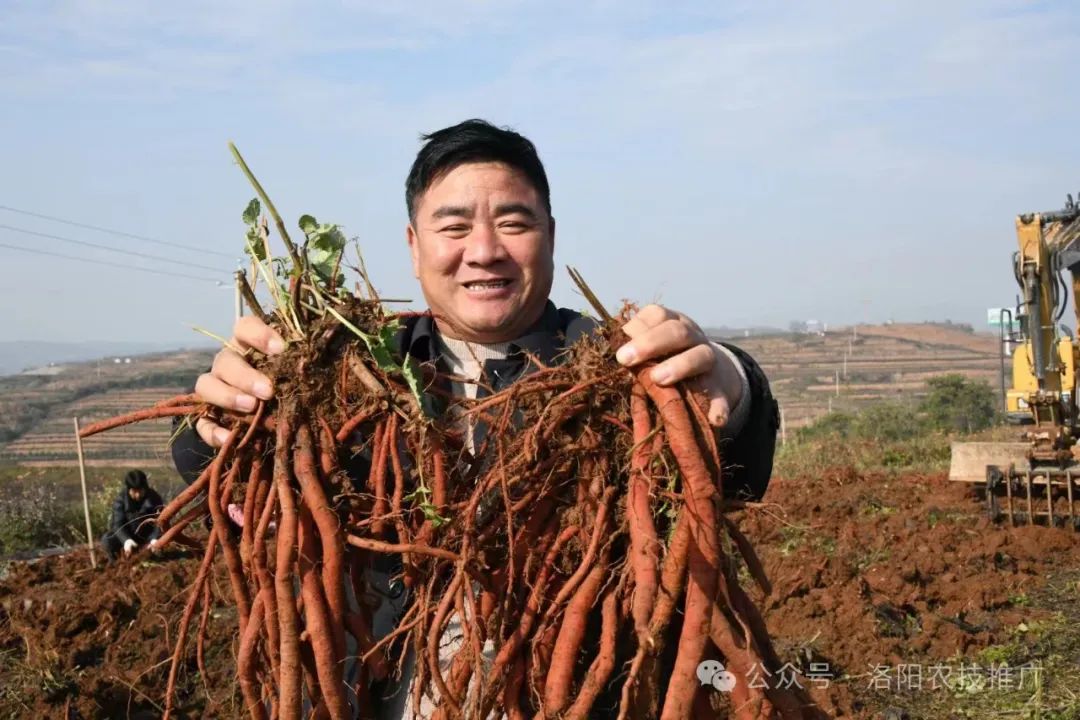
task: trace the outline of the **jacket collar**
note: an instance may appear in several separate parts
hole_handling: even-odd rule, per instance
[[[540,319],[522,336],[511,343],[510,357],[520,359],[526,352],[535,356],[546,365],[552,364],[555,358],[563,348],[562,331],[560,315],[554,303],[548,300]],[[418,316],[405,349],[408,353],[422,362],[439,360],[439,353],[436,335],[438,331],[434,318],[429,315]]]

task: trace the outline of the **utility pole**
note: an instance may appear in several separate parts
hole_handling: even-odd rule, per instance
[[[840,371],[835,369],[835,394],[838,398],[840,394]]]
[[[780,424],[781,444],[784,445],[786,444],[786,423],[785,410],[781,405],[780,410]]]
[[[244,276],[244,272],[242,269],[238,269],[235,273],[235,319],[238,319],[243,316],[243,301],[242,297],[241,286]]]

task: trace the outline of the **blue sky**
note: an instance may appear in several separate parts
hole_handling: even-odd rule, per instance
[[[132,0],[65,2],[0,0],[0,205],[40,212],[212,251],[239,254],[243,230],[239,215],[252,194],[229,156],[225,142],[235,140],[290,223],[305,211],[359,236],[371,273],[386,294],[421,299],[404,246],[403,181],[421,134],[474,115],[517,128],[536,141],[551,178],[558,229],[556,261],[578,266],[603,299],[665,302],[707,325],[773,324],[814,317],[834,324],[944,318],[982,324],[986,307],[1011,304],[1015,291],[1010,266],[1016,212],[1060,208],[1066,192],[1080,192],[1080,96],[1074,90],[1080,49],[1080,10],[1068,2],[741,2],[711,3],[571,2],[193,2],[150,5]],[[232,295],[210,282],[131,272],[0,249],[0,339],[192,341],[186,322],[227,333]],[[0,243],[227,279],[235,264],[226,256],[152,245],[0,211],[1,224],[220,267],[219,274],[125,257],[0,228]],[[553,297],[563,305],[582,305],[560,272]]]

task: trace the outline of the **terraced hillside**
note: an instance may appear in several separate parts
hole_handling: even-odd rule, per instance
[[[112,357],[101,361],[50,367],[42,371],[0,378],[0,463],[27,465],[67,465],[76,461],[72,418],[77,415],[83,424],[148,405],[182,391],[209,365],[212,353],[204,351],[182,351],[134,357],[130,362],[115,362]],[[86,440],[84,450],[88,463],[94,465],[166,465],[170,426],[169,420],[147,422],[102,434]]]
[[[731,342],[747,350],[761,363],[770,379],[774,392],[784,411],[787,428],[792,429],[805,425],[832,409],[848,409],[883,399],[912,399],[925,394],[927,378],[949,373],[959,373],[971,378],[985,381],[997,389],[1001,380],[997,338],[989,334],[968,332],[958,325],[928,324],[897,324],[840,329],[823,334],[785,334],[730,338]],[[839,377],[839,394],[837,390],[837,373]]]
[[[925,392],[927,378],[952,372],[987,381],[997,388],[999,368],[997,341],[992,335],[967,332],[956,326],[932,324],[896,324],[836,330],[825,334],[782,334],[732,338],[733,342],[751,352],[763,364],[784,411],[788,429],[795,429],[828,412],[830,408],[844,409],[882,399],[914,398]],[[212,361],[210,351],[188,351],[134,357],[131,363],[114,363],[113,359],[48,368],[40,373],[0,377],[0,463],[31,465],[63,465],[75,462],[71,417],[77,414],[83,424],[147,405],[181,391]],[[89,438],[84,449],[90,465],[168,465],[167,448],[170,422],[154,420]],[[836,392],[836,372],[840,373],[839,396]]]

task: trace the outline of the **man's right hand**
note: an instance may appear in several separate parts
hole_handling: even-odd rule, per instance
[[[256,407],[259,399],[268,400],[273,396],[273,389],[270,379],[253,368],[244,356],[227,347],[216,355],[211,370],[199,377],[194,390],[205,402],[227,410],[243,413],[251,413]],[[255,316],[245,316],[236,320],[231,345],[243,351],[254,349],[268,355],[278,354],[285,349],[285,341],[272,329]],[[220,447],[228,436],[229,431],[206,418],[196,422],[196,431],[203,440],[212,447]]]

